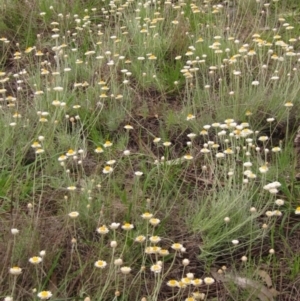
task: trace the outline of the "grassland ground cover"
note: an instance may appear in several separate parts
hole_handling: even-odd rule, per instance
[[[300,90],[300,7],[297,0],[194,1],[190,0],[156,1],[113,0],[109,1],[0,0],[0,128],[1,132],[0,155],[0,298],[5,301],[52,300],[116,301],[223,300],[298,301],[300,276],[300,135],[299,128]]]

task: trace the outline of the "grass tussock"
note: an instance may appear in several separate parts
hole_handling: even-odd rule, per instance
[[[0,128],[2,133],[0,148],[0,221],[2,232],[0,239],[1,266],[0,271],[0,297],[4,300],[123,300],[161,301],[166,300],[299,300],[300,296],[296,288],[299,281],[299,166],[299,144],[294,149],[294,136],[299,124],[299,26],[300,12],[296,1],[160,1],[68,1],[4,1],[0,1],[0,52]]]

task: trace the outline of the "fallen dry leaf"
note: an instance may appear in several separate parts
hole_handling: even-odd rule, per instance
[[[266,283],[267,283],[268,287],[264,286],[263,284],[258,281],[250,279],[245,277],[241,277],[236,274],[232,272],[227,272],[224,274],[220,274],[215,271],[211,271],[211,272],[213,276],[216,280],[224,283],[228,282],[232,282],[238,286],[249,291],[258,298],[262,301],[274,301],[274,297],[276,297],[278,293],[275,289],[272,288],[272,282],[270,276],[265,272],[261,270],[260,270],[256,273],[262,277]]]

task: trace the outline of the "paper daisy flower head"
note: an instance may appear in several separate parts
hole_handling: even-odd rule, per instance
[[[144,213],[140,216],[144,219],[148,220],[152,218],[153,216],[154,215],[148,212],[146,212]]]
[[[67,158],[68,157],[76,155],[76,151],[72,150],[74,149],[69,149],[67,153],[66,154]]]
[[[181,289],[185,289],[187,286],[184,282],[180,281],[179,280],[177,287]]]
[[[41,154],[45,152],[45,150],[41,148],[37,148],[39,149],[36,149],[35,154]]]
[[[128,231],[133,229],[134,227],[135,226],[129,223],[125,223],[122,225],[122,229]]]
[[[212,278],[210,277],[206,277],[204,278],[204,282],[206,285],[210,285],[214,283],[216,281]]]
[[[107,140],[103,145],[105,148],[111,147],[113,145],[112,142],[111,142]]]
[[[116,163],[116,160],[110,160],[105,163],[108,165],[112,165]]]
[[[96,153],[103,153],[103,149],[99,146],[94,150],[95,152]]]
[[[260,167],[259,170],[261,173],[265,173],[269,170],[267,166],[268,165],[264,165]]]
[[[38,142],[32,142],[34,143],[30,146],[33,148],[40,148],[41,146],[42,145]]]
[[[166,249],[162,249],[159,251],[159,255],[161,256],[165,256],[169,255],[169,251]]]
[[[68,214],[70,218],[74,219],[78,217],[79,215],[80,214],[76,211],[72,211],[74,212],[71,212]]]
[[[160,220],[157,218],[150,218],[149,223],[153,226],[155,227],[156,226],[160,223]]]
[[[153,264],[155,265],[152,265],[150,269],[151,269],[151,271],[157,274],[161,272],[162,268],[162,266],[158,264]]]
[[[186,155],[184,155],[184,159],[187,160],[192,160],[193,158],[194,157],[189,154]]]
[[[260,136],[258,139],[259,141],[264,142],[268,140],[269,138],[266,136]]]
[[[19,230],[15,228],[12,228],[11,230],[11,234],[14,235],[15,235],[19,234]]]
[[[177,287],[178,285],[178,281],[174,279],[170,280],[167,282],[167,284],[170,288],[171,287]]]
[[[276,199],[275,203],[277,206],[281,206],[284,205],[284,200],[280,199]]]
[[[209,149],[204,147],[205,148],[203,148],[199,151],[204,154],[210,153],[210,150]]]
[[[9,272],[10,274],[16,276],[20,275],[22,273],[22,269],[20,267],[16,266],[15,266],[11,268],[10,267]]]
[[[29,260],[29,262],[35,265],[36,265],[42,262],[42,258],[38,256],[33,256],[35,257],[31,257]]]
[[[99,260],[95,262],[94,265],[95,267],[103,269],[104,268],[107,266],[107,262],[102,260]]]
[[[103,173],[105,174],[109,174],[113,172],[113,168],[110,166],[108,165],[103,168]]]
[[[125,150],[124,149],[123,154],[126,156],[130,155],[130,150]]]
[[[234,153],[232,149],[228,148],[223,152],[226,154],[233,154]]]
[[[190,279],[186,277],[182,278],[181,277],[181,282],[182,282],[187,285],[190,285],[191,283],[191,279]]]
[[[145,253],[148,254],[159,254],[160,250],[161,252],[161,247],[155,246],[151,247],[148,247],[145,249]]]
[[[160,242],[161,240],[162,239],[158,236],[151,236],[149,239],[151,243],[156,244]]]
[[[52,293],[49,291],[41,291],[37,296],[42,300],[46,300],[50,298],[51,296],[52,298]]]
[[[192,281],[192,285],[196,287],[201,286],[203,284],[203,280],[199,278],[194,279]]]
[[[106,226],[107,225],[102,225],[104,226],[99,227],[97,230],[98,233],[102,235],[106,234],[110,231],[109,230]]]
[[[131,268],[126,266],[124,266],[120,268],[121,273],[125,275],[130,273],[131,272]]]
[[[120,223],[116,223],[114,222],[110,224],[112,225],[108,226],[113,230],[117,229],[120,225]]]
[[[281,148],[279,147],[274,147],[273,149],[272,147],[272,152],[276,153],[281,151]]]
[[[191,133],[186,136],[191,139],[191,140],[195,138],[197,135],[195,133]]]
[[[65,155],[61,155],[60,157],[59,155],[58,161],[61,162],[65,161],[67,158],[67,156]]]
[[[135,242],[142,243],[146,240],[146,237],[144,235],[140,235],[135,238]]]
[[[223,153],[218,152],[215,156],[217,157],[215,158],[224,158],[225,156],[225,154]]]
[[[181,246],[183,245],[179,243],[175,243],[173,244],[172,244],[171,248],[177,251],[180,251],[183,246]]]
[[[127,124],[127,125],[124,126],[124,129],[128,130],[132,130],[133,128],[133,126]]]
[[[283,105],[286,107],[292,107],[293,105],[293,103],[291,102],[287,102]]]
[[[187,121],[195,119],[195,116],[192,114],[188,114],[186,118]]]

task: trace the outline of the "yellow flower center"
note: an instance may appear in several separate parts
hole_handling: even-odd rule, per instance
[[[47,297],[48,296],[48,292],[46,291],[42,291],[41,294],[42,297]]]

